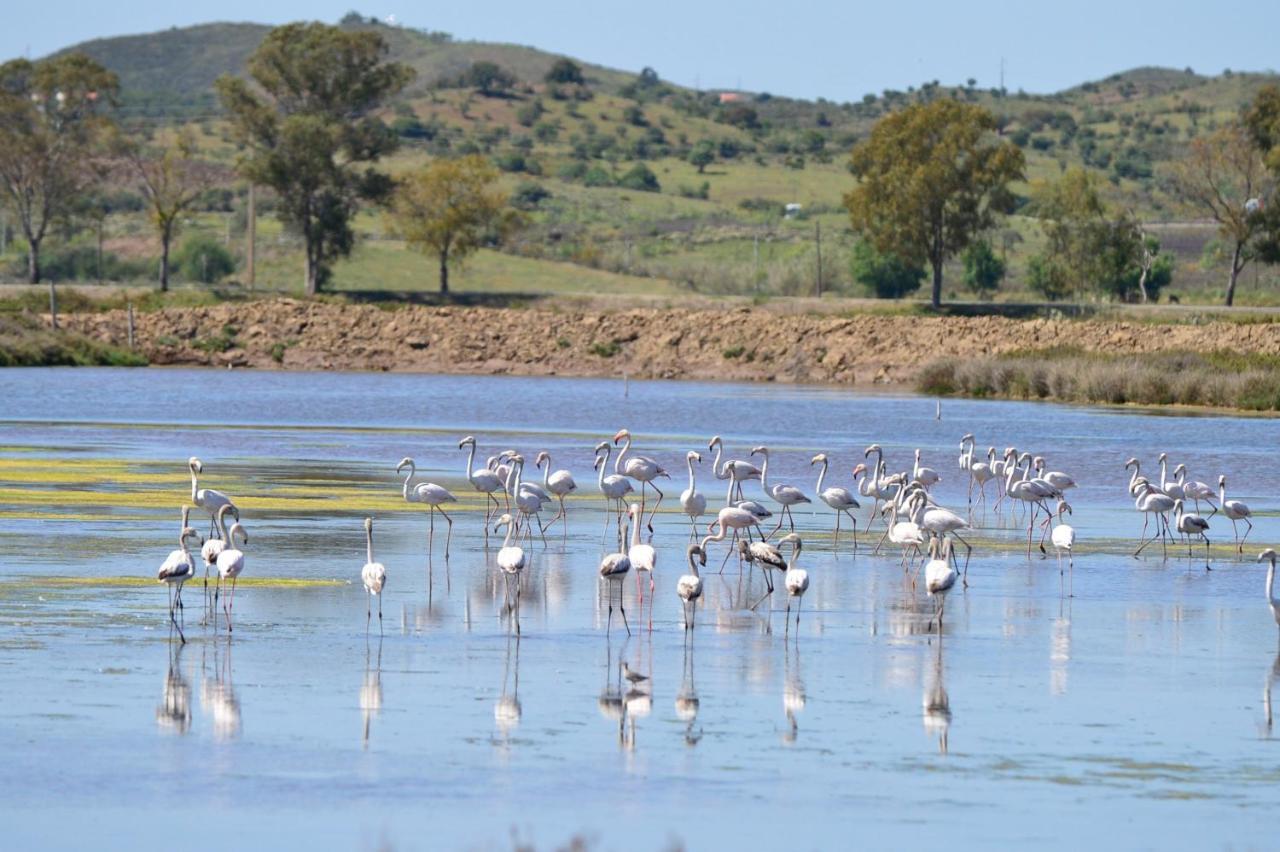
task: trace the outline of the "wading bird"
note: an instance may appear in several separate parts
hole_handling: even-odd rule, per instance
[[[199,538],[199,533],[188,525],[190,507],[183,506],[181,512],[181,525],[178,549],[171,551],[158,570],[157,581],[166,584],[169,600],[168,605],[171,624],[178,630],[181,643],[185,645],[185,636],[175,612],[183,609],[181,594],[183,584],[195,576],[195,564],[186,542],[189,537]]]
[[[1274,549],[1268,548],[1259,555],[1257,562],[1268,561],[1269,565],[1265,583],[1266,594],[1269,606],[1276,624],[1280,628],[1280,598],[1275,593],[1274,584],[1276,568],[1277,555]]]
[[[766,592],[749,608],[754,610],[767,598],[774,593],[774,585],[770,571],[777,571],[783,573],[787,570],[788,564],[786,560],[782,555],[777,544],[764,541],[750,542],[743,540],[739,540],[738,545],[741,558],[745,560],[749,566],[758,566],[762,571],[766,585]]]
[[[1067,552],[1069,577],[1068,584],[1068,596],[1073,596],[1073,548],[1075,540],[1075,533],[1074,528],[1062,521],[1063,514],[1073,514],[1072,507],[1064,500],[1060,500],[1057,509],[1059,522],[1054,528],[1051,535],[1051,541],[1056,551],[1060,576],[1062,572],[1062,555],[1063,551]]]
[[[504,480],[489,465],[482,467],[473,467],[477,450],[476,437],[467,435],[459,442],[458,449],[470,446],[464,470],[464,474],[475,490],[485,496],[486,502],[485,525],[486,531],[493,512],[500,510],[501,505],[495,494],[503,489]],[[495,465],[498,460],[495,456],[491,461]]]
[[[739,531],[747,529],[752,526],[758,527],[759,519],[750,511],[736,507],[728,506],[719,510],[717,517],[708,526],[709,535],[703,538],[700,544],[704,551],[711,541],[723,541],[727,536],[730,529],[734,531],[735,540]],[[720,527],[718,532],[712,532],[716,527]],[[724,561],[727,561],[727,553]],[[721,571],[724,563],[722,562]]]
[[[656,565],[656,552],[653,546],[641,542],[642,506],[633,503],[629,508],[631,522],[631,543],[627,553],[628,558],[636,577],[637,593],[643,616],[643,591],[640,574],[648,573],[651,597],[649,626],[652,630],[652,598],[655,585],[654,576]]]
[[[606,501],[604,528],[606,531],[610,511],[615,511],[618,530],[617,535],[620,545],[622,541],[622,518],[626,511],[625,495],[635,491],[629,479],[619,474],[606,475],[608,459],[612,448],[607,442],[602,442],[596,446],[596,458],[595,467],[598,471],[598,486]]]
[[[1174,504],[1175,518],[1175,529],[1187,537],[1188,553],[1189,561],[1192,554],[1192,536],[1198,536],[1203,540],[1205,547],[1205,564],[1206,570],[1211,570],[1209,558],[1210,550],[1210,541],[1207,535],[1209,528],[1209,523],[1197,513],[1188,513],[1184,511],[1184,499],[1176,499]]]
[[[839,486],[823,487],[824,478],[828,471],[828,456],[824,453],[820,453],[811,459],[811,465],[821,463],[821,467],[815,488],[820,499],[835,512],[835,525],[833,547],[837,546],[842,513],[850,517],[853,533],[854,551],[857,551],[857,520],[851,510],[861,506],[850,490]]]
[[[689,517],[691,524],[691,536],[697,538],[697,519],[706,512],[706,496],[697,491],[695,473],[693,465],[694,461],[701,462],[701,457],[699,453],[692,451],[688,451],[686,457],[689,479],[689,487],[680,494],[680,503],[683,511]]]
[[[218,557],[219,584],[215,592],[215,607],[223,582],[230,580],[232,585],[224,605],[224,612],[226,616],[228,633],[232,632],[232,620],[231,613],[233,606],[236,583],[245,566],[245,553],[237,548],[235,538],[239,536],[243,545],[248,545],[248,536],[240,522],[235,522],[228,531],[227,548]],[[219,515],[224,515],[229,508],[224,506]],[[220,517],[221,522],[225,525],[225,517]]]
[[[420,482],[416,483],[412,481],[416,473],[416,464],[412,458],[406,456],[397,466],[396,471],[398,475],[407,466],[409,470],[403,485],[403,495],[406,502],[424,504],[428,506],[430,519],[429,536],[429,553],[433,549],[434,533],[434,516],[438,510],[448,523],[445,549],[445,556],[448,560],[452,526],[452,519],[440,505],[447,502],[456,502],[456,497],[443,487],[431,482]]]
[[[559,509],[557,513],[548,523],[548,527],[560,519],[567,527],[567,518],[565,504],[565,497],[577,489],[576,483],[569,471],[564,468],[551,473],[551,458],[548,452],[540,451],[537,455],[535,461],[535,467],[543,469],[543,489],[551,495],[558,501]],[[546,467],[542,467],[545,461]]]
[[[650,513],[647,525],[648,531],[653,532],[652,520],[664,496],[663,492],[657,487],[655,480],[661,477],[670,478],[668,473],[652,458],[636,455],[626,458],[631,448],[632,436],[628,430],[622,429],[615,434],[613,441],[615,445],[621,441],[625,442],[615,461],[615,473],[620,473],[641,483],[641,507],[645,505],[645,487],[653,487],[658,496]]]
[[[373,536],[373,520],[370,516],[363,519],[366,535],[366,562],[361,569],[361,578],[365,589],[369,597],[367,601],[367,617],[366,622],[367,632],[371,618],[371,607],[372,597],[378,597],[379,607],[380,633],[382,628],[382,593],[385,586],[387,573],[384,565],[376,561],[374,557]]]
[[[733,503],[735,488],[737,499],[742,500],[741,483],[750,480],[760,480],[762,471],[750,461],[729,459],[721,463],[723,444],[721,437],[717,435],[712,438],[708,445],[708,451],[715,451],[713,462],[713,473],[718,480],[731,480],[730,494],[725,503]]]
[[[782,484],[769,485],[768,479],[769,453],[768,447],[761,445],[752,449],[751,454],[763,456],[764,460],[761,470],[761,482],[763,490],[776,502],[782,506],[777,527],[775,527],[774,533],[780,528],[784,519],[788,520],[791,531],[795,529],[794,518],[792,514],[792,506],[804,503],[811,503],[810,498],[793,486]]]
[[[687,555],[690,573],[681,576],[677,582],[676,591],[682,602],[684,618],[684,627],[686,631],[693,629],[696,613],[696,606],[703,593],[703,582],[699,573],[699,563],[705,568],[706,562],[706,554],[698,544],[690,544],[687,551]]]
[[[1220,508],[1224,515],[1232,521],[1234,534],[1235,532],[1238,553],[1243,553],[1243,543],[1252,529],[1251,517],[1252,513],[1249,507],[1241,501],[1227,499],[1225,490],[1226,476],[1222,474],[1219,478],[1219,498]],[[1243,537],[1238,534],[1237,520],[1246,522],[1247,528]]]
[[[504,584],[504,608],[514,615],[516,633],[520,634],[519,609],[522,580],[522,572],[525,566],[525,554],[522,548],[511,543],[512,537],[516,526],[511,515],[506,512],[498,518],[494,528],[494,533],[506,527],[506,532],[503,544],[497,555],[497,564],[503,574]],[[513,605],[511,590],[511,581],[514,576],[516,587]]]
[[[798,627],[803,596],[809,587],[809,579],[807,571],[797,567],[797,561],[802,549],[802,540],[794,532],[780,540],[778,544],[791,543],[793,549],[784,578],[784,584],[788,593],[788,602],[786,615],[788,627],[791,602],[793,598],[796,602],[797,613],[795,621]]]
[[[626,553],[616,552],[607,555],[601,560],[598,571],[600,578],[606,581],[608,593],[608,610],[607,633],[611,626],[611,621],[613,606],[613,592],[616,586],[618,593],[618,607],[621,612],[628,636],[632,635],[625,614],[625,608],[623,602],[624,585],[622,581],[631,568],[631,564]]]
[[[1140,544],[1133,555],[1136,559],[1143,550],[1159,536],[1164,554],[1167,558],[1167,549],[1166,536],[1169,536],[1167,513],[1174,509],[1175,501],[1157,489],[1146,478],[1138,477],[1131,491],[1135,496],[1135,507],[1144,517],[1144,524],[1140,539]],[[1146,540],[1146,530],[1153,514],[1156,519],[1156,531],[1150,539]]]
[[[198,487],[198,475],[202,473],[203,467],[201,460],[193,456],[188,459],[188,464],[191,475],[191,500],[195,505],[204,509],[209,513],[211,522],[209,534],[211,538],[215,531],[214,523],[219,510],[224,505],[231,505],[237,522],[240,520],[240,513],[226,494],[212,489],[202,489]]]
[[[950,539],[934,537],[930,544],[931,559],[926,563],[924,571],[926,592],[929,597],[935,599],[936,605],[937,632],[941,634],[942,622],[946,595],[954,587],[958,574],[950,560]]]

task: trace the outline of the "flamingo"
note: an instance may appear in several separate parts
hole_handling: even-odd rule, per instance
[[[469,451],[464,470],[464,475],[476,491],[485,495],[486,501],[486,509],[484,523],[486,531],[491,517],[491,512],[502,508],[495,494],[503,488],[504,481],[490,466],[480,467],[473,467],[477,448],[476,437],[467,435],[458,444],[459,450],[469,446]],[[496,465],[497,456],[490,460]]]
[[[190,507],[183,506],[181,512],[181,523],[178,549],[171,551],[158,570],[157,581],[166,584],[169,597],[168,608],[171,622],[178,631],[181,643],[185,645],[185,636],[181,626],[178,622],[175,611],[183,609],[181,594],[183,583],[195,576],[195,564],[186,542],[188,537],[199,537],[199,533],[188,525]]]
[[[680,503],[683,511],[689,517],[691,524],[691,536],[696,537],[697,533],[697,519],[706,512],[706,496],[697,491],[693,463],[696,461],[701,462],[701,455],[694,451],[688,451],[686,457],[689,479],[689,487],[680,494]]]
[[[767,446],[761,445],[752,449],[751,454],[763,456],[764,460],[761,470],[761,482],[763,490],[776,502],[782,506],[778,524],[775,528],[775,532],[780,528],[784,518],[788,520],[791,531],[795,529],[794,519],[791,507],[802,503],[812,503],[810,499],[797,488],[789,485],[781,484],[769,485],[767,474],[769,463],[769,450]]]
[[[1226,476],[1222,474],[1219,478],[1219,501],[1221,510],[1226,517],[1232,521],[1234,534],[1235,532],[1238,553],[1242,554],[1244,541],[1252,529],[1251,517],[1252,513],[1249,507],[1241,501],[1227,499],[1225,490]],[[1246,523],[1247,527],[1244,537],[1239,536],[1237,524],[1241,519]]]
[[[218,556],[226,547],[226,531],[221,512],[215,518],[215,526],[219,534],[219,538],[210,538],[201,545],[201,554],[204,564],[205,571],[204,578],[204,593],[206,616],[210,608],[210,597],[208,591],[208,582],[210,571],[215,570]]]
[[[1161,468],[1160,483],[1160,490],[1175,500],[1182,500],[1186,496],[1182,483],[1177,480],[1179,470],[1182,466],[1175,467],[1173,480],[1168,479],[1166,471],[1168,454],[1162,451],[1157,458]]]
[[[369,597],[367,601],[367,616],[366,623],[367,633],[371,619],[371,607],[372,597],[377,597],[379,602],[380,633],[382,628],[382,593],[385,586],[387,573],[385,566],[379,562],[375,561],[373,543],[373,520],[370,516],[363,519],[366,535],[366,561],[361,570],[361,578],[365,589]]]
[[[631,530],[631,544],[626,555],[636,573],[637,592],[643,616],[643,592],[641,584],[640,573],[648,573],[651,597],[649,626],[652,630],[652,599],[654,588],[654,571],[656,567],[656,552],[652,545],[641,543],[640,536],[643,508],[640,504],[634,503],[629,507]]]
[[[1075,532],[1073,528],[1062,521],[1062,514],[1073,514],[1072,507],[1064,500],[1060,500],[1057,509],[1059,522],[1052,532],[1051,541],[1055,548],[1061,577],[1062,571],[1061,564],[1063,551],[1066,551],[1068,557],[1069,583],[1068,596],[1073,598],[1073,548],[1075,540]]]
[[[802,548],[802,541],[799,536],[794,533],[790,533],[778,542],[779,544],[791,543],[793,550],[784,578],[784,583],[788,593],[788,602],[786,616],[788,628],[791,602],[792,598],[796,600],[797,610],[796,623],[798,628],[803,595],[809,589],[809,578],[806,570],[795,567]]]
[[[874,497],[872,515],[873,520],[879,512],[879,503],[895,495],[901,487],[901,483],[885,476],[885,467],[882,448],[877,444],[871,444],[864,452],[864,458],[868,458],[874,453],[877,458],[876,464],[871,469],[871,475],[860,488],[860,494],[865,497]]]
[[[723,541],[728,534],[728,529],[733,529],[736,537],[738,531],[746,529],[752,526],[759,526],[759,520],[754,514],[747,510],[732,506],[727,506],[719,510],[717,518],[708,525],[709,533],[718,526],[719,532],[704,537],[700,544],[705,552],[708,543],[712,541]]]
[[[604,529],[607,530],[608,513],[612,510],[616,511],[619,542],[622,538],[621,522],[625,509],[625,495],[634,492],[632,484],[626,477],[616,474],[606,475],[608,458],[612,448],[607,442],[601,442],[596,448],[596,461],[594,466],[598,471],[598,486],[606,501]]]
[[[1183,479],[1178,480],[1182,486],[1185,499],[1189,499],[1194,501],[1197,513],[1199,510],[1199,502],[1206,501],[1213,509],[1209,517],[1210,519],[1220,510],[1215,501],[1217,494],[1216,490],[1206,483],[1198,480],[1188,482]],[[1185,465],[1180,465],[1175,470],[1175,476],[1181,469],[1185,478]]]
[[[243,571],[245,563],[245,554],[235,546],[236,535],[240,535],[242,545],[248,545],[248,536],[241,523],[237,521],[229,528],[227,541],[228,547],[218,556],[219,585],[215,592],[215,608],[222,581],[231,580],[231,590],[224,604],[228,633],[232,631],[231,611],[233,607],[235,589],[238,577]],[[229,507],[224,507],[220,512],[220,520],[225,524],[224,516]]]
[[[902,548],[902,563],[905,568],[908,553],[909,549],[914,549],[918,555],[925,540],[925,535],[919,524],[912,520],[898,521],[897,517],[899,509],[899,501],[895,500],[887,504],[891,510],[891,516],[886,532],[887,539],[892,543],[898,545]]]
[[[628,430],[622,429],[615,434],[613,441],[615,445],[620,441],[626,441],[615,462],[615,473],[621,473],[641,483],[641,507],[645,502],[645,486],[653,487],[659,497],[650,513],[647,528],[653,533],[652,521],[658,507],[664,497],[664,493],[656,486],[655,479],[662,477],[670,478],[669,474],[652,458],[635,455],[628,459],[626,457],[631,448],[632,436]]]
[[[1034,460],[1035,468],[1039,479],[1047,483],[1059,493],[1077,487],[1074,478],[1067,474],[1059,471],[1045,471],[1046,463],[1044,458],[1037,456]]]
[[[540,516],[540,512],[544,503],[549,502],[550,497],[536,487],[521,481],[523,470],[524,458],[517,454],[512,457],[507,482],[508,490],[515,502],[517,511],[521,514],[526,522],[526,535],[532,547],[530,527],[533,519],[537,520],[544,547],[546,545],[545,532]]]
[[[824,453],[820,453],[811,459],[811,465],[821,463],[821,467],[815,489],[820,499],[827,505],[834,510],[835,518],[835,527],[833,547],[837,545],[842,513],[850,517],[853,530],[854,549],[855,553],[857,549],[857,520],[850,509],[860,508],[860,504],[849,490],[843,487],[835,486],[823,489],[823,482],[828,469],[828,456]]]
[[[971,513],[973,505],[973,490],[976,483],[979,487],[979,502],[985,507],[985,486],[993,477],[991,465],[995,452],[994,447],[989,448],[987,462],[977,462],[973,461],[974,443],[974,437],[971,432],[962,438],[961,448],[964,453],[961,457],[961,468],[969,473],[969,482],[967,500]]]
[[[564,521],[567,528],[567,518],[564,500],[566,496],[576,490],[577,484],[568,470],[562,469],[551,473],[551,458],[548,452],[542,450],[536,455],[535,466],[540,469],[545,461],[543,487],[544,491],[548,492],[559,502],[559,511],[546,526],[550,526],[558,520]]]
[[[742,499],[741,483],[750,480],[760,480],[762,471],[755,465],[748,461],[742,460],[727,460],[721,465],[723,446],[722,438],[718,435],[712,438],[708,445],[708,451],[715,451],[713,462],[713,473],[718,480],[735,479],[738,498]],[[731,483],[731,495],[726,502],[732,502],[732,489],[736,486]]]
[[[1141,543],[1133,555],[1136,559],[1143,549],[1155,540],[1157,536],[1161,538],[1162,546],[1167,557],[1167,545],[1164,537],[1168,527],[1167,512],[1174,508],[1175,500],[1157,489],[1145,478],[1139,477],[1136,481],[1131,493],[1135,494],[1135,508],[1144,515],[1144,524],[1140,539]],[[1157,530],[1150,540],[1144,540],[1151,515],[1155,515],[1157,520]]]
[[[703,593],[703,582],[699,573],[699,564],[705,568],[706,562],[706,554],[698,544],[689,544],[687,555],[690,573],[681,576],[677,582],[676,591],[682,602],[684,618],[684,626],[686,631],[693,629],[696,613],[696,605]]]
[[[924,571],[926,592],[929,597],[936,599],[937,632],[941,635],[942,621],[947,593],[954,587],[958,574],[950,560],[950,539],[935,537],[930,544],[931,559],[926,563]]]
[[[623,580],[632,567],[626,553],[616,552],[607,555],[601,560],[598,571],[599,577],[608,583],[608,612],[607,633],[610,628],[613,606],[613,592],[615,585],[618,590],[619,608],[629,637],[631,633],[625,614],[625,608],[623,604]]]
[[[1277,597],[1274,591],[1274,585],[1277,557],[1275,549],[1268,548],[1261,552],[1258,558],[1257,562],[1269,561],[1268,571],[1265,583],[1265,588],[1269,606],[1275,621],[1280,627],[1280,597]]]
[[[505,591],[504,598],[504,605],[507,610],[514,613],[515,626],[517,635],[520,633],[519,606],[522,581],[521,577],[526,561],[524,549],[511,543],[512,536],[516,526],[511,515],[505,512],[497,520],[494,527],[495,534],[505,526],[506,534],[502,546],[497,555],[497,564],[503,574]],[[516,581],[516,589],[514,607],[512,603],[510,584],[513,576]]]
[[[968,530],[970,526],[967,521],[955,513],[941,507],[927,505],[925,494],[921,491],[914,495],[916,506],[912,516],[921,529],[938,537],[945,537],[949,535],[966,547],[967,553],[964,568],[964,583],[967,588],[967,569],[972,553],[972,546],[957,533],[962,530]],[[950,555],[950,544],[945,551]]]
[[[1187,537],[1188,551],[1188,558],[1191,559],[1191,535],[1197,535],[1204,541],[1205,549],[1205,564],[1206,570],[1211,570],[1209,559],[1210,543],[1207,533],[1209,526],[1208,521],[1196,513],[1185,513],[1184,508],[1184,500],[1180,498],[1175,500],[1174,506],[1175,516],[1175,528]]]
[[[210,536],[215,532],[214,522],[220,508],[224,505],[231,505],[237,521],[241,520],[238,509],[226,494],[212,489],[198,489],[198,476],[203,470],[203,464],[199,458],[193,456],[188,459],[188,464],[191,475],[191,502],[207,511],[211,517]]]
[[[914,454],[914,462],[911,479],[925,487],[926,489],[941,481],[941,477],[939,473],[932,468],[921,466],[921,450],[917,448]]]
[[[767,598],[774,593],[774,586],[770,572],[774,570],[785,573],[789,565],[779,549],[778,545],[764,541],[756,542],[750,542],[741,539],[738,543],[741,557],[750,565],[758,565],[764,576],[767,592],[749,608],[754,610]]]
[[[445,551],[446,561],[449,557],[449,548],[451,540],[452,520],[442,507],[441,503],[456,502],[456,497],[443,487],[431,482],[412,483],[413,478],[416,474],[416,464],[412,458],[404,457],[395,468],[398,475],[405,467],[410,468],[403,485],[403,495],[406,502],[426,504],[429,509],[430,520],[429,543],[429,553],[433,549],[434,531],[434,516],[438,510],[448,523]]]

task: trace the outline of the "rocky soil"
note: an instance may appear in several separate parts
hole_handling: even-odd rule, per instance
[[[1142,353],[1163,350],[1204,351],[1224,349],[1250,353],[1280,354],[1280,324],[1213,322],[1191,325],[1101,320],[1017,320],[998,317],[926,317],[870,314],[843,316],[785,314],[766,308],[581,310],[544,308],[382,307],[277,299],[137,314],[135,347],[154,364],[275,369],[387,370],[474,374],[556,375],[836,383],[864,386],[909,383],[923,364],[938,357],[963,357],[1064,346],[1109,353]],[[64,326],[120,347],[127,343],[127,315],[119,311],[62,316]]]

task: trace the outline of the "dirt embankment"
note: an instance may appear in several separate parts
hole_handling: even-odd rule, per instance
[[[262,368],[384,370],[477,374],[629,376],[640,378],[719,379],[883,385],[910,382],[923,364],[937,357],[964,357],[1061,346],[1115,354],[1226,349],[1248,353],[1280,354],[1280,324],[1212,322],[1199,325],[1166,325],[1095,320],[1016,320],[999,317],[834,316],[787,315],[766,309],[636,309],[613,311],[439,307],[402,307],[397,309],[280,299],[138,314],[135,346],[154,364],[258,367]],[[127,344],[127,320],[123,311],[65,316],[65,326],[119,347]]]

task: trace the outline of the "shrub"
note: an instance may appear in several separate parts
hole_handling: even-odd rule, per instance
[[[537,182],[524,182],[517,186],[511,197],[511,205],[521,210],[528,211],[536,209],[541,201],[551,197],[551,192]]]
[[[588,349],[589,353],[604,358],[611,358],[617,355],[621,350],[620,346],[616,341],[610,340],[605,342],[597,342],[592,344]]]
[[[625,173],[618,181],[619,186],[628,189],[639,191],[660,192],[660,184],[655,174],[644,164],[638,163]]]
[[[234,258],[222,243],[206,235],[194,235],[184,240],[172,259],[172,265],[177,276],[183,280],[204,283],[213,283],[232,273],[235,268]]]
[[[854,280],[865,288],[868,293],[878,298],[900,298],[918,289],[925,276],[925,271],[922,266],[907,262],[893,255],[878,252],[872,244],[865,240],[859,240],[854,246],[851,257],[851,270]]]
[[[602,167],[598,166],[594,166],[585,171],[582,177],[583,184],[589,187],[599,187],[612,186],[614,182],[612,177],[608,171]]]

